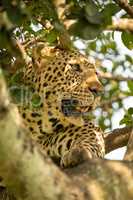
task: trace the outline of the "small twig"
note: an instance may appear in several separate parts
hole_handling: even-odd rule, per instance
[[[129,5],[127,0],[113,0],[124,10],[132,17],[133,17],[133,7]]]
[[[108,26],[107,29],[110,30],[126,31],[128,31],[132,33],[133,33],[133,19],[128,19],[124,18],[122,19],[118,19],[113,21],[112,24],[113,25]]]
[[[120,81],[127,81],[132,80],[133,82],[133,78],[131,77],[124,77],[120,75],[116,75],[118,76],[112,74],[108,72],[104,73],[105,72],[100,72],[99,74],[99,78],[103,78],[111,80]]]
[[[105,134],[105,144],[106,154],[114,150],[122,147],[127,145],[129,138],[130,135],[133,129],[133,127],[126,127],[122,128],[114,129],[114,130],[110,132]]]
[[[24,60],[27,65],[31,60],[31,59],[27,54],[23,45],[17,40],[16,41],[17,47],[18,47],[22,55],[22,57]]]
[[[111,99],[112,100],[102,101],[102,102],[99,107],[104,109],[108,109],[108,108],[113,106],[111,105],[115,102],[121,101],[128,97],[131,97],[129,96],[121,95],[123,96],[116,96]]]

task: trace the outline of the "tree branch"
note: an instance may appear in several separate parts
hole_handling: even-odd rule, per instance
[[[65,171],[69,176],[73,180],[74,180],[75,184],[78,183],[79,187],[83,190],[84,190],[86,195],[84,196],[84,200],[113,200],[111,199],[120,200],[129,200],[133,199],[133,177],[132,172],[133,163],[118,161],[101,160],[97,159],[99,160],[91,160],[75,167],[65,170]],[[89,194],[88,196],[88,192],[89,190]]]
[[[133,19],[129,19],[123,18],[122,19],[118,19],[113,21],[112,24],[112,25],[107,26],[107,30],[111,30],[124,31],[131,31],[129,32],[133,33]]]
[[[104,73],[105,72],[100,71],[99,76],[99,78],[104,78],[109,80],[122,81],[127,81],[132,80],[133,82],[133,77],[124,77],[120,75],[114,75],[108,72]]]
[[[24,45],[23,45],[18,41],[20,40],[15,40],[17,46],[21,54],[23,59],[24,59],[25,63],[28,64],[31,60],[31,59],[26,52]]]
[[[124,160],[133,161],[133,126],[132,128],[129,139],[127,146],[127,150],[124,157]]]
[[[126,127],[122,128],[114,129],[114,130],[110,132],[105,134],[105,144],[106,154],[118,148],[120,148],[127,145],[128,141],[132,131],[133,127]]]
[[[122,95],[112,97],[110,100],[106,100],[102,101],[100,105],[98,106],[101,108],[105,110],[106,110],[110,107],[112,107],[112,104],[115,102],[121,101],[128,97],[129,97],[131,96],[127,96],[120,94]]]
[[[129,5],[127,0],[113,0],[124,10],[132,17],[133,17],[133,7]]]

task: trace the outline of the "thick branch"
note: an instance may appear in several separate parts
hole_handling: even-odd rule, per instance
[[[120,148],[127,145],[130,135],[132,131],[133,127],[123,127],[125,128],[121,128],[115,129],[112,131],[106,134],[105,135],[105,145],[106,153],[108,153],[118,148]]]
[[[78,184],[81,189],[85,191],[86,196],[83,198],[86,200],[113,200],[111,199],[120,200],[129,200],[133,199],[133,178],[132,180],[133,174],[132,176],[133,163],[117,161],[99,160],[90,160],[90,161],[70,169],[65,170],[65,171],[72,179],[75,183],[79,183]],[[88,196],[88,192],[89,190],[89,194]]]
[[[124,10],[132,17],[133,17],[133,7],[128,4],[128,0],[113,0]]]

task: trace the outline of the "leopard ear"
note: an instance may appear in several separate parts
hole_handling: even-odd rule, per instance
[[[40,53],[42,57],[42,58],[46,59],[44,58],[48,59],[46,58],[51,58],[55,57],[55,56],[57,52],[57,50],[53,47],[45,47],[41,49]]]
[[[41,65],[45,65],[46,64],[55,57],[56,57],[57,53],[57,50],[53,47],[45,47],[41,49],[40,54],[40,59],[41,57],[40,61]]]

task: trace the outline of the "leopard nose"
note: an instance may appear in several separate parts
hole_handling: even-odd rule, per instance
[[[92,91],[96,93],[98,92],[102,92],[103,91],[103,87],[101,83],[98,81],[96,82],[91,83],[93,84],[90,83],[89,87],[91,91]]]
[[[85,83],[86,87],[87,87],[92,91],[96,92],[94,93],[101,92],[103,91],[103,87],[100,81],[97,79],[94,80],[93,78],[93,80],[89,79],[87,80],[86,81],[86,85]]]
[[[97,92],[102,92],[103,91],[103,87],[97,76],[94,74],[91,75],[87,77],[86,76],[82,84],[84,88],[89,88],[89,89],[94,91]]]

